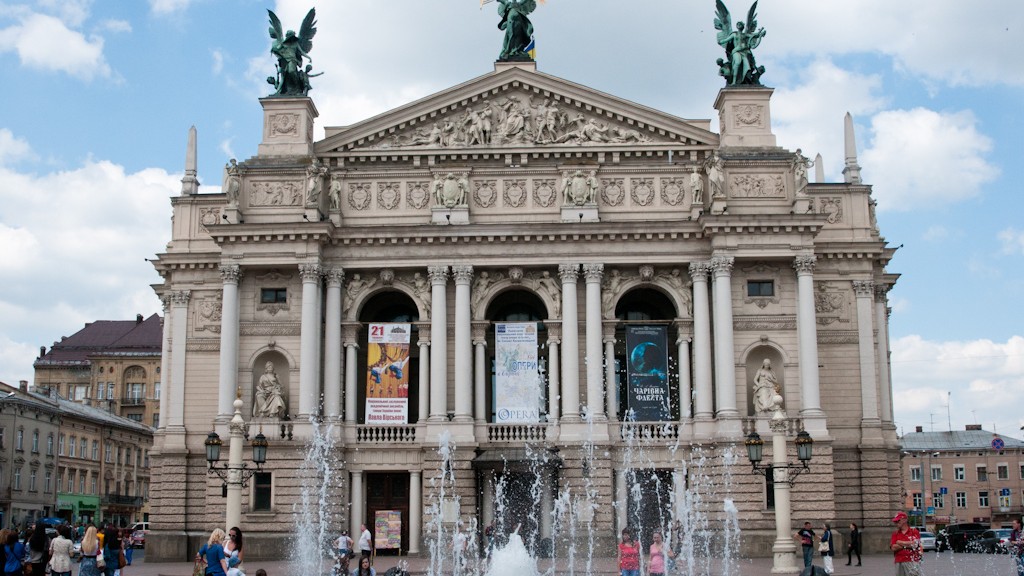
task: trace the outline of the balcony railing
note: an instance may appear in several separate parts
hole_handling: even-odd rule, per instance
[[[488,441],[492,443],[542,442],[547,440],[547,436],[548,424],[490,424],[487,426],[488,434]]]
[[[141,507],[143,503],[143,498],[140,496],[133,496],[108,494],[102,497],[102,505],[112,505],[132,507]]]
[[[620,424],[620,438],[625,441],[636,441],[640,442],[653,441],[676,441],[679,437],[679,425],[675,422],[625,422]]]
[[[121,406],[140,406],[145,404],[146,399],[143,397],[138,397],[133,396],[129,397],[125,397],[121,398],[120,402]]]
[[[748,435],[752,432],[757,431],[757,426],[758,422],[763,422],[762,426],[767,428],[768,424],[766,419],[748,418],[742,418],[742,433],[744,436]],[[802,418],[785,418],[786,426],[786,435],[789,437],[794,437],[803,429],[803,422]]]
[[[356,438],[359,443],[388,443],[413,444],[417,442],[416,433],[417,427],[412,425],[379,426],[373,425],[361,425],[356,427]]]

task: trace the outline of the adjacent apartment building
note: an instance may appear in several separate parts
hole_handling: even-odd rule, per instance
[[[62,418],[56,401],[0,382],[0,527],[23,527],[39,518],[52,516],[55,509],[57,488],[54,481],[58,466],[55,446]]]
[[[962,431],[942,431],[924,432],[921,426],[901,438],[903,453],[903,491],[908,514],[919,520],[923,508],[926,526],[933,531],[953,523],[976,522],[996,527],[1009,526],[1013,518],[1020,518],[1024,512],[1024,441],[984,430],[978,424],[971,424]]]

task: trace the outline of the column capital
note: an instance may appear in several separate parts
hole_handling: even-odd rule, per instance
[[[563,284],[570,283],[575,283],[578,277],[580,265],[577,262],[572,264],[560,264],[558,268],[558,274]]]
[[[417,344],[419,346],[430,346],[430,331],[431,325],[429,321],[421,321],[416,323],[418,337]]]
[[[874,290],[874,282],[871,280],[856,280],[852,282],[857,298],[867,297],[869,298],[873,296]]]
[[[342,326],[343,343],[345,347],[351,346],[358,347],[358,334],[362,327],[362,324],[358,322],[344,322]]]
[[[616,319],[603,320],[602,327],[603,342],[608,343],[615,343],[615,334],[618,322]]]
[[[170,308],[172,304],[172,299],[171,292],[166,292],[161,295],[160,298],[165,315]]]
[[[492,322],[484,320],[486,321],[474,321],[471,327],[472,341],[474,345],[481,344],[486,345],[486,333]]]
[[[187,306],[190,298],[191,290],[179,290],[170,292],[170,297],[172,305],[177,306]]]
[[[604,272],[604,264],[600,263],[587,263],[582,265],[583,273],[587,283],[600,282],[602,279]]]
[[[322,274],[322,267],[318,264],[301,264],[298,266],[301,279],[303,283],[319,282]]]
[[[344,269],[340,267],[335,268],[325,269],[325,276],[327,280],[327,285],[331,287],[340,287],[344,283],[345,277]]]
[[[816,256],[812,254],[806,255],[799,255],[794,258],[793,266],[798,275],[813,274],[816,263]]]
[[[875,301],[879,303],[883,303],[887,302],[887,293],[892,287],[891,285],[881,284],[876,284],[874,287],[874,291]]]
[[[562,329],[561,322],[556,320],[548,320],[543,323],[547,329],[548,341],[550,343],[560,343],[561,341]]]
[[[221,265],[219,268],[220,275],[224,284],[238,284],[242,274],[240,266],[236,264],[228,264],[226,265]]]
[[[440,284],[442,285],[446,283],[449,277],[449,267],[445,265],[443,266],[429,266],[427,269],[428,276],[430,279],[431,284],[436,285]]]
[[[457,285],[467,285],[473,280],[473,267],[468,265],[456,265],[452,267],[452,274]]]
[[[728,256],[716,256],[711,259],[710,265],[715,277],[719,277],[730,276],[735,262],[735,258]]]
[[[711,269],[711,265],[710,261],[698,261],[689,263],[689,274],[693,280],[706,280]]]

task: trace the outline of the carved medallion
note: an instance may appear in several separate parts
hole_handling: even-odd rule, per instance
[[[554,203],[556,196],[555,183],[553,179],[538,179],[533,181],[534,189],[534,200],[539,207],[549,207]]]
[[[349,184],[350,191],[348,197],[349,204],[356,210],[365,210],[370,204],[372,195],[370,183]]]
[[[847,318],[847,292],[828,282],[815,282],[815,288],[814,299],[817,325],[826,326],[837,322],[850,322]]]
[[[607,178],[601,180],[602,192],[602,199],[608,206],[619,206],[622,202],[624,198],[624,180],[621,178]]]
[[[734,197],[757,198],[774,197],[785,197],[785,187],[782,175],[761,175],[741,174],[732,176],[730,189],[733,193]]]
[[[220,207],[216,208],[202,208],[200,214],[200,224],[204,230],[211,226],[216,225],[220,219]]]
[[[737,126],[760,126],[762,122],[763,111],[761,105],[755,105],[747,104],[745,105],[737,105],[733,108]]]
[[[426,207],[430,200],[430,182],[409,182],[407,190],[407,198],[406,202],[409,207],[419,209]]]
[[[303,186],[296,182],[251,182],[249,189],[249,206],[253,207],[264,206],[287,206],[300,205],[303,199]]]
[[[197,310],[196,332],[207,331],[215,333],[220,333],[221,329],[222,309],[222,296],[218,293],[217,295],[201,299],[198,303]]]
[[[838,223],[843,221],[843,212],[841,198],[839,197],[824,197],[819,199],[820,205],[819,212],[826,215],[826,222],[830,224]]]
[[[477,205],[482,208],[487,208],[492,207],[497,197],[496,186],[496,180],[485,180],[483,181],[478,181],[474,183],[474,199]]]
[[[377,184],[378,191],[377,198],[379,207],[388,210],[394,209],[399,203],[401,197],[400,190],[400,182],[381,182]]]
[[[682,180],[674,178],[663,178],[661,181],[661,196],[663,201],[669,205],[675,206],[681,203],[685,196],[684,186]]]
[[[505,205],[511,207],[522,207],[527,196],[525,188],[525,180],[507,180],[503,182],[504,188],[503,197]]]
[[[299,116],[298,114],[287,113],[289,114],[272,114],[269,120],[270,136],[287,135],[297,135]]]
[[[641,206],[649,206],[655,197],[653,186],[653,179],[644,179],[631,179],[631,197],[634,203]]]

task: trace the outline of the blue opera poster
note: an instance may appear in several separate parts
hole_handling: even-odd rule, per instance
[[[669,403],[667,339],[667,326],[639,326],[627,325],[626,330],[627,358],[626,366],[627,374],[627,405],[635,421],[663,421],[670,420]]]

